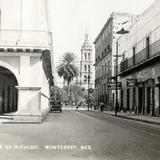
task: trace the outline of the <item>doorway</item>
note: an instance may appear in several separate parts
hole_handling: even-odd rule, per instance
[[[8,113],[17,111],[18,94],[18,92],[15,86],[18,86],[18,83],[16,78],[13,73],[9,70],[3,67],[0,67],[0,114]]]

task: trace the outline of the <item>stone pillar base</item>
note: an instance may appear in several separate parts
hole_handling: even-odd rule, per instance
[[[42,119],[42,115],[40,111],[41,97],[40,87],[22,87],[18,86],[16,87],[18,90],[18,109],[16,113],[14,115],[13,123],[41,123]]]
[[[14,123],[41,123],[42,121],[41,115],[32,115],[34,116],[30,115],[14,115],[14,119],[11,121]]]

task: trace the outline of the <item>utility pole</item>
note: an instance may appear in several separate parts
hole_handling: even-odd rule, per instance
[[[115,116],[117,116],[118,109],[119,109],[118,94],[118,57],[121,57],[121,55],[118,55],[118,47],[119,43],[118,45],[118,40],[117,38],[116,47],[116,56],[115,54],[116,58],[116,69],[115,67],[116,71],[115,70],[116,74],[115,80],[116,84],[116,94],[115,109]],[[130,32],[128,31],[123,29],[125,28],[120,29],[122,30],[116,32],[116,34],[127,34]]]
[[[90,69],[92,68],[87,68],[89,69],[88,72],[88,112],[89,110],[90,98],[89,92],[90,82]]]
[[[116,85],[116,93],[115,106],[115,116],[117,116],[117,112],[119,107],[118,96],[118,40],[116,43],[116,67],[115,65],[116,69],[116,75],[115,79]]]

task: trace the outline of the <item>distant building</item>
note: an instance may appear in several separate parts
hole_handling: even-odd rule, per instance
[[[116,55],[116,43],[120,35],[116,34],[116,32],[120,30],[123,26],[126,30],[135,20],[136,16],[131,14],[125,13],[121,13],[113,12],[100,32],[94,42],[95,46],[95,89],[97,106],[100,102],[104,102],[108,110],[112,110],[114,109],[115,97],[115,90],[111,90],[107,87],[110,82],[114,82],[115,70],[115,59],[114,55]]]
[[[159,64],[160,57],[160,1],[156,0],[153,4],[140,15],[135,23],[129,29],[130,33],[121,37],[119,40],[119,53],[124,56],[120,64],[120,69],[119,74],[121,78],[122,84],[123,82],[120,97],[121,106],[123,106],[123,109],[132,112],[139,114],[151,115],[155,116],[156,115],[160,115],[160,62]]]
[[[90,88],[94,88],[93,70],[93,58],[92,47],[90,43],[89,42],[88,35],[89,34],[85,33],[85,36],[83,44],[81,48],[81,52],[80,69],[80,79],[78,83],[80,83],[81,87],[84,87],[86,89]]]
[[[46,12],[47,8],[47,4],[46,0],[0,0],[1,11],[0,12],[0,52],[0,113],[3,114],[8,113],[12,113],[13,119],[16,122],[41,122],[45,117],[49,111],[49,106],[50,88],[53,84],[53,67],[52,36],[48,29],[48,20]]]

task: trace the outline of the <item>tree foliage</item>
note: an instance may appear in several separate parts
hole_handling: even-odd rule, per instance
[[[66,80],[69,87],[70,83],[73,79],[74,78],[78,76],[79,74],[79,68],[77,64],[76,63],[76,55],[73,53],[66,52],[68,53],[64,53],[63,57],[61,58],[57,67],[57,71],[58,75],[64,79],[65,82]]]
[[[51,90],[51,98],[55,100],[61,100],[63,102],[68,101],[68,97],[67,92],[63,89],[57,86],[53,86]]]
[[[74,102],[76,104],[84,103],[88,103],[88,91],[81,87],[77,85],[71,85],[70,88],[70,93],[69,100],[72,104]],[[90,93],[89,96],[90,102],[92,102],[92,104],[95,100],[95,98],[94,93]],[[64,87],[62,88],[67,91],[68,90],[68,86],[66,86]]]

